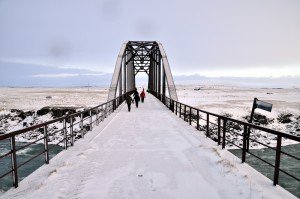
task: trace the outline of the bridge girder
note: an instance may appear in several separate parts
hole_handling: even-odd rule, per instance
[[[168,93],[171,99],[178,100],[176,89],[167,57],[163,47],[161,43],[157,41],[128,41],[122,45],[121,49],[118,56],[115,67],[108,95],[108,101],[115,98],[117,95],[117,90],[119,96],[129,91],[132,91],[135,87],[135,77],[137,73],[141,72],[145,72],[149,77],[148,82],[148,88],[150,91],[154,91],[161,94],[166,95],[166,90],[168,90]]]

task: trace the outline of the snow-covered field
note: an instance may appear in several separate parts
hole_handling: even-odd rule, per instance
[[[93,87],[74,87],[72,88],[0,88],[0,134],[1,134],[17,130],[30,126],[48,121],[56,117],[62,116],[62,114],[83,110],[84,108],[93,107],[105,102],[107,98],[107,88]],[[38,130],[17,136],[17,141],[32,141],[43,136]],[[55,143],[60,141],[64,132],[60,132],[50,137],[50,143]],[[48,130],[50,133],[62,128],[62,123],[58,123],[52,124],[48,126]],[[75,133],[78,131],[79,136],[79,124],[74,126]],[[46,109],[53,109],[47,113],[46,111],[40,111]],[[78,116],[73,123],[75,123],[80,120]]]
[[[0,88],[0,111],[14,109],[19,109],[24,111],[33,110],[37,110],[47,106],[77,107],[89,107],[98,105],[101,103],[106,101],[108,92],[107,88],[93,87],[71,87],[69,88]]]
[[[255,110],[256,115],[255,116],[254,123],[261,126],[298,136],[300,136],[300,88],[255,88],[234,86],[222,85],[207,85],[195,84],[193,85],[178,85],[177,90],[179,101],[192,106],[214,113],[227,116],[238,120],[247,121],[246,117],[250,115],[253,103],[255,97],[259,99],[273,104],[272,112],[268,112],[260,109]],[[259,140],[265,144],[272,145],[276,144],[276,136],[259,131],[254,131],[251,137]],[[284,145],[296,143],[295,142],[288,140],[283,140]],[[250,143],[252,147],[258,148],[261,147],[254,143]],[[237,144],[241,144],[241,138],[235,143]],[[231,138],[236,137],[233,134]],[[242,129],[237,128],[240,132]]]
[[[178,96],[180,101],[207,111],[220,114],[229,113],[235,118],[241,119],[243,116],[250,115],[254,97],[258,98],[260,100],[268,102],[273,104],[273,108],[271,113],[256,108],[256,112],[261,113],[271,118],[275,118],[281,113],[292,113],[295,117],[300,115],[300,88],[254,88],[233,86],[219,85],[205,85],[197,84],[195,85],[178,85],[177,90]]]
[[[208,111],[228,116],[239,120],[246,121],[246,116],[250,115],[251,110],[254,97],[273,104],[273,109],[271,113],[262,110],[256,109],[256,113],[260,114],[260,119],[256,121],[256,124],[280,131],[293,134],[300,137],[300,88],[255,88],[234,86],[222,85],[212,85],[191,84],[189,85],[177,85],[177,90],[179,101],[199,108]],[[83,108],[96,106],[106,101],[108,89],[95,87],[77,87],[72,88],[0,88],[0,134],[20,129],[21,128],[49,120],[53,118],[53,113],[39,114],[36,112],[44,107],[69,108],[75,111],[82,110]],[[267,144],[272,144],[272,138],[274,141],[275,136],[264,135],[259,132],[252,134],[255,136],[263,136],[257,138]],[[288,140],[283,144],[289,144]]]

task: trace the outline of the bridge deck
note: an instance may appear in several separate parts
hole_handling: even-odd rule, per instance
[[[6,198],[165,198],[272,198],[293,198],[293,196],[278,186],[274,187],[271,182],[245,164],[240,164],[240,161],[228,152],[217,147],[216,143],[207,138],[201,133],[182,121],[169,111],[157,100],[153,97],[148,95],[144,104],[140,104],[139,108],[132,107],[132,111],[128,113],[126,105],[122,107],[113,114],[103,123],[87,134],[85,138],[75,143],[75,146],[61,153],[51,160],[50,164],[42,167],[21,182],[19,188],[10,190],[1,197]]]

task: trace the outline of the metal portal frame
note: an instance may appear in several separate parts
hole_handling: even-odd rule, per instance
[[[143,72],[148,75],[148,91],[166,95],[167,90],[170,98],[174,100],[178,100],[176,89],[172,75],[167,57],[163,47],[161,43],[157,41],[128,41],[122,45],[121,49],[118,56],[109,90],[108,97],[108,101],[115,98],[129,91],[132,91],[135,87],[135,77],[138,73]]]

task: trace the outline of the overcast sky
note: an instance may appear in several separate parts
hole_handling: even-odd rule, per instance
[[[0,62],[2,62],[1,71],[6,70],[4,63],[10,62],[59,67],[74,67],[109,73],[113,72],[115,62],[122,43],[128,40],[159,40],[163,44],[168,56],[172,72],[176,74],[197,74],[209,76],[273,76],[300,75],[300,0],[294,0],[175,0],[18,0],[0,0]]]

